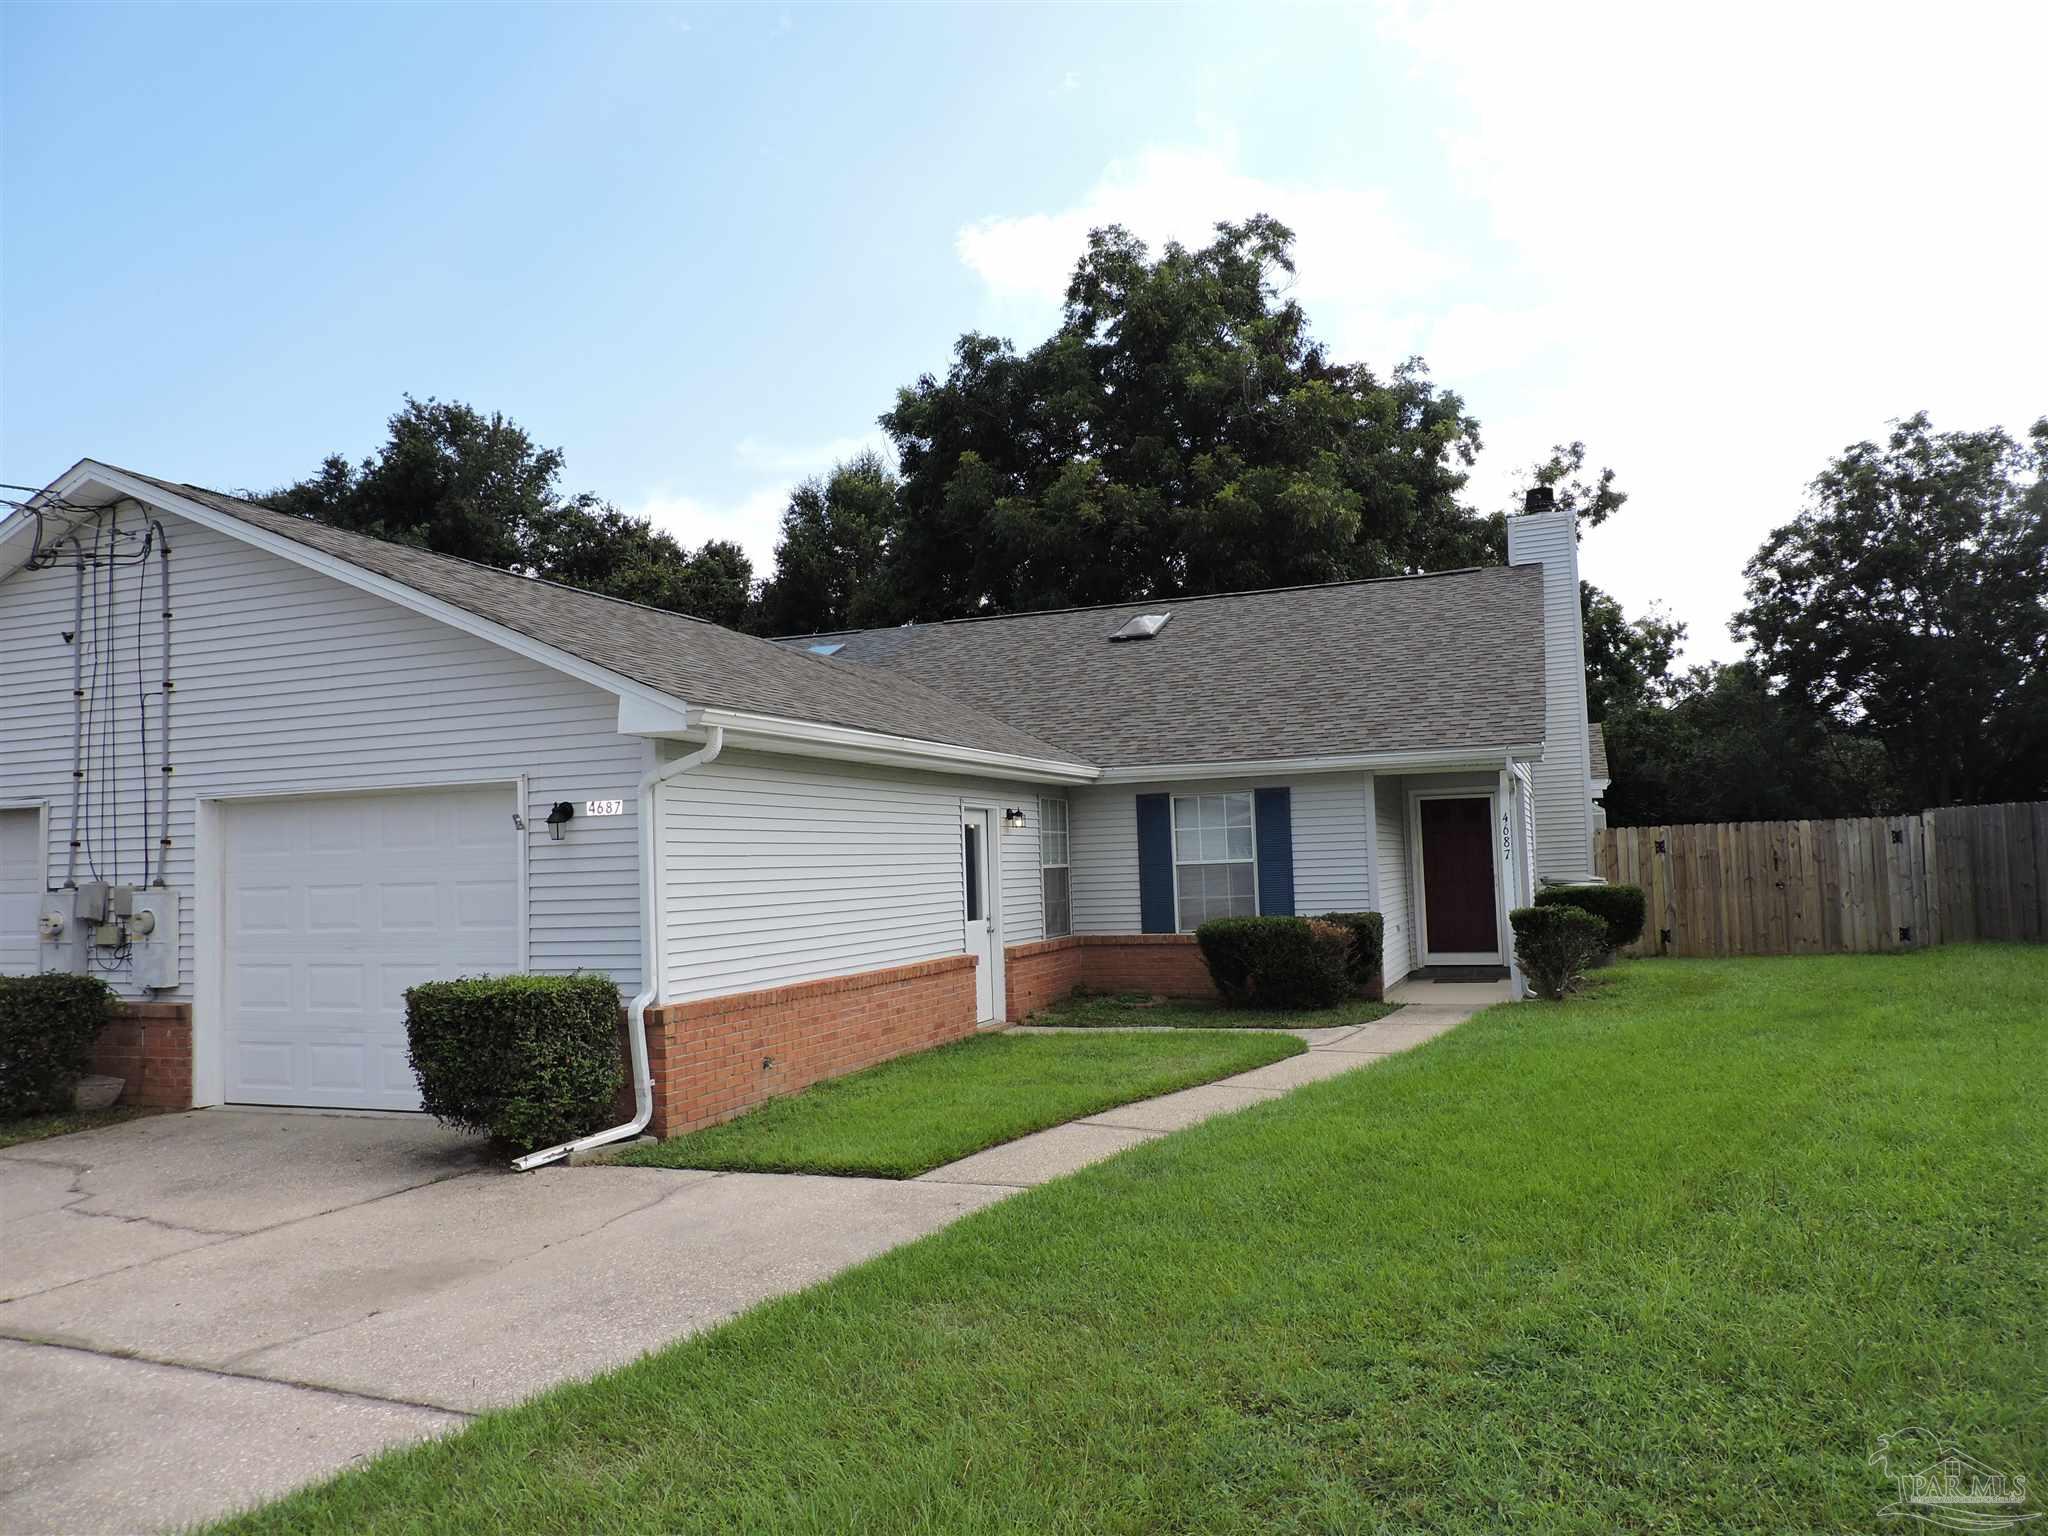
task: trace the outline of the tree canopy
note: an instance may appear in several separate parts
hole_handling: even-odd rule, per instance
[[[764,591],[764,613],[791,615],[816,591],[821,628],[844,621],[852,606],[817,588],[817,549],[859,552],[868,623],[888,623],[1384,575],[1478,563],[1500,544],[1499,520],[1473,514],[1458,500],[1481,439],[1459,396],[1436,387],[1418,359],[1381,378],[1363,364],[1340,362],[1311,337],[1303,310],[1278,285],[1293,269],[1290,230],[1270,217],[1218,225],[1215,240],[1197,250],[1170,243],[1156,259],[1124,228],[1096,229],[1070,280],[1061,325],[1028,352],[978,332],[961,336],[946,375],[920,377],[881,418],[901,467],[887,532],[875,535],[881,499],[802,487],[786,516],[777,574]]]
[[[2036,423],[2024,445],[2000,430],[1936,432],[1924,411],[1896,424],[1883,446],[1867,441],[1850,446],[1812,482],[1810,504],[1793,521],[1774,531],[1747,567],[1747,602],[1731,629],[1750,643],[1765,676],[1834,721],[1865,731],[1884,745],[1909,805],[1930,806],[2030,797],[2048,791],[2048,441],[2048,418]]]
[[[408,398],[389,421],[387,442],[358,466],[332,454],[310,478],[253,498],[281,511],[358,532],[728,624],[743,624],[749,615],[754,579],[750,561],[736,544],[712,540],[693,552],[666,533],[589,495],[565,495],[559,488],[565,460],[559,449],[539,447],[525,430],[499,413],[485,414],[463,403]]]

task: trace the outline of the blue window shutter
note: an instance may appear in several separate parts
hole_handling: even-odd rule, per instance
[[[1136,806],[1142,931],[1149,933],[1170,933],[1175,931],[1174,865],[1170,797],[1165,794],[1143,794],[1136,796]]]
[[[1291,822],[1291,790],[1285,787],[1256,789],[1255,794],[1255,816],[1258,869],[1258,909],[1261,915],[1295,915]]]

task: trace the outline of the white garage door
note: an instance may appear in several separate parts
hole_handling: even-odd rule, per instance
[[[44,888],[44,852],[40,844],[40,813],[32,809],[0,810],[0,974],[32,974],[38,967],[37,921]]]
[[[335,796],[233,805],[224,815],[226,921],[223,981],[226,1098],[229,1102],[400,1110],[419,1108],[418,1090],[407,1060],[403,992],[420,981],[516,970],[519,962],[519,834],[513,822],[515,793],[508,787]]]

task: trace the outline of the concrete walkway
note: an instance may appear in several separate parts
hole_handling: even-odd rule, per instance
[[[479,1412],[612,1368],[947,1225],[969,1212],[1158,1136],[1372,1062],[1445,1032],[1476,1005],[1412,1001],[1395,1016],[1367,1025],[1302,1032],[1310,1051],[1219,1082],[1116,1109],[987,1150],[909,1181],[595,1167],[510,1175],[477,1147],[419,1118],[218,1110],[154,1118],[0,1152],[0,1532],[141,1532],[215,1517],[332,1473],[385,1448],[445,1433]]]

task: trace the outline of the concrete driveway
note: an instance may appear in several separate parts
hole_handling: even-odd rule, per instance
[[[556,1382],[592,1375],[925,1233],[1014,1191],[1011,1186],[593,1168],[514,1175],[426,1119],[210,1109],[0,1150],[0,1532],[135,1532],[207,1518],[273,1496],[394,1444],[444,1433],[482,1409],[513,1404]]]

